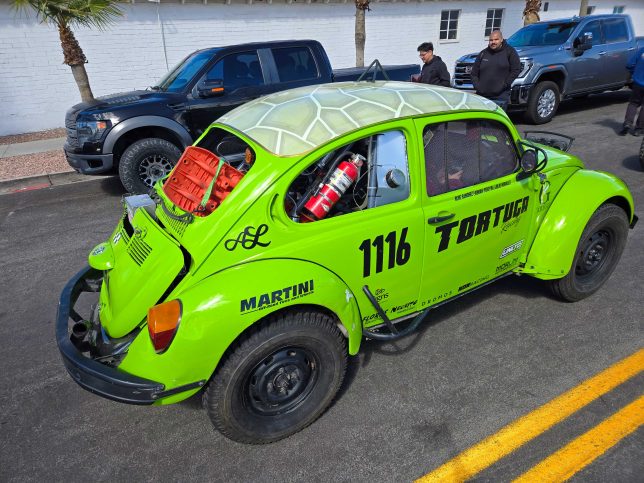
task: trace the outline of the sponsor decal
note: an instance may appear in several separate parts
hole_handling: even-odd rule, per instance
[[[522,239],[507,247],[503,249],[503,250],[499,258],[503,258],[512,253],[518,250],[522,247],[524,240]]]
[[[386,300],[389,296],[388,292],[383,288],[379,288],[381,289],[376,289],[374,295],[377,301],[380,302]]]
[[[485,281],[489,279],[489,278],[488,274],[474,281],[469,282],[463,285],[458,288],[458,292],[461,292],[469,288],[474,287]]]
[[[120,231],[117,233],[116,233],[112,240],[112,244],[115,245],[120,241],[121,237],[122,236]]]
[[[518,260],[517,256],[511,260],[507,261],[496,267],[495,272],[497,274],[501,272],[504,272],[513,267],[517,264]]]
[[[394,314],[397,312],[403,312],[408,310],[413,307],[417,304],[417,299],[409,302],[399,305],[394,306],[383,310],[386,315],[390,314]],[[368,322],[380,318],[379,313],[373,313],[362,318],[362,322]]]
[[[488,231],[490,227],[495,228],[501,223],[508,223],[513,219],[518,217],[528,209],[529,197],[526,197],[498,206],[491,210],[487,210],[465,218],[439,226],[435,229],[435,233],[441,235],[437,253],[446,250],[450,245],[452,231],[458,226],[458,234],[456,238],[456,243],[459,244]]]
[[[438,294],[431,298],[429,298],[425,300],[421,303],[421,307],[425,307],[428,306],[433,305],[442,301],[446,300],[452,296],[452,290],[451,290],[444,293]]]
[[[268,232],[268,224],[261,224],[256,228],[252,226],[247,226],[236,238],[232,238],[225,241],[224,246],[228,251],[232,251],[236,249],[239,244],[242,248],[248,250],[255,248],[257,246],[264,247],[268,247],[271,242],[261,242],[260,238]]]
[[[292,302],[292,301],[314,293],[314,280],[310,280],[291,285],[281,289],[256,295],[240,301],[240,313],[244,314],[265,309]]]
[[[491,191],[510,185],[512,183],[511,179],[506,181],[502,182],[492,185],[491,185],[468,192],[456,195],[453,199],[456,201],[485,193]]]

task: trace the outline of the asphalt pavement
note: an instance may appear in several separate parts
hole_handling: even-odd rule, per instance
[[[554,300],[541,282],[527,277],[509,277],[437,309],[415,334],[393,344],[365,341],[359,355],[352,358],[346,381],[336,402],[316,423],[288,439],[262,447],[233,443],[214,431],[197,397],[173,406],[141,407],[119,404],[88,393],[76,385],[62,365],[54,337],[54,320],[59,294],[67,280],[86,263],[87,252],[110,235],[120,215],[123,190],[117,178],[84,178],[89,181],[0,196],[0,339],[4,344],[0,356],[0,435],[0,481],[223,481],[227,482],[300,481],[402,482],[422,477],[488,437],[637,352],[644,346],[643,296],[644,225],[641,221],[629,235],[624,255],[613,275],[597,294],[573,305]],[[615,173],[630,186],[641,219],[644,205],[644,176],[637,157],[641,138],[616,136],[626,105],[627,93],[615,92],[563,105],[552,123],[540,127],[519,125],[520,130],[547,130],[576,137],[572,151],[591,168]],[[644,375],[640,372],[478,474],[475,481],[510,481],[623,409],[644,392]],[[643,429],[626,436],[572,478],[576,482],[639,482],[644,471],[642,456]]]

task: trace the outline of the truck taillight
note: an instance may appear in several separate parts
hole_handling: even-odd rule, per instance
[[[175,335],[180,323],[182,310],[182,306],[180,300],[173,300],[151,307],[148,311],[148,316],[147,320],[149,333],[152,342],[157,353],[164,352],[169,346]]]

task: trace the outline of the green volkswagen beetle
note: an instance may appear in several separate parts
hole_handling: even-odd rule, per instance
[[[610,174],[586,170],[579,159],[553,147],[522,139],[504,112],[494,103],[474,95],[443,87],[382,81],[331,84],[301,88],[264,97],[237,108],[215,122],[182,157],[172,173],[148,194],[124,198],[122,216],[110,238],[90,252],[89,265],[71,279],[61,294],[57,323],[57,339],[64,363],[73,379],[85,389],[110,399],[133,404],[171,404],[201,392],[212,424],[228,438],[247,443],[265,443],[284,438],[306,427],[326,410],[342,384],[349,357],[358,353],[363,338],[390,340],[410,334],[433,308],[507,275],[526,274],[546,281],[563,301],[578,301],[600,289],[619,261],[629,230],[636,222],[632,197],[624,183]],[[96,303],[86,316],[79,315],[79,296],[93,291]]]

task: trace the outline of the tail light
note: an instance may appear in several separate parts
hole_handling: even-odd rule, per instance
[[[148,311],[148,316],[147,321],[150,338],[157,353],[164,352],[170,345],[175,335],[180,323],[182,311],[181,301],[177,300],[173,300],[151,307]]]

